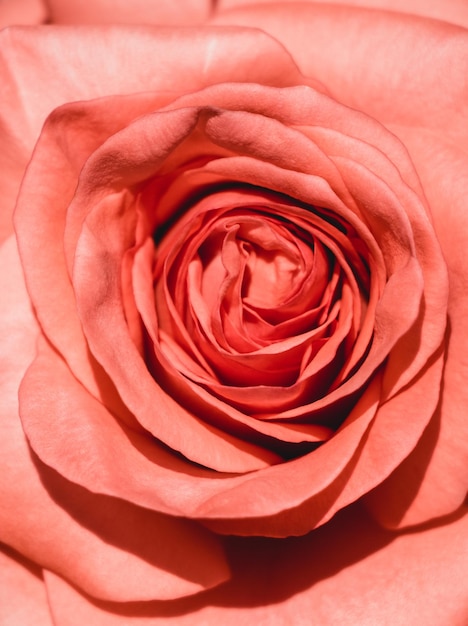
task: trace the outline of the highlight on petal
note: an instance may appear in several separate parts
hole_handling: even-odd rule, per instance
[[[271,37],[255,29],[237,28],[197,27],[180,29],[141,25],[136,27],[110,26],[103,30],[97,27],[59,27],[49,26],[35,29],[13,28],[1,32],[0,76],[8,97],[4,101],[1,113],[1,128],[27,151],[26,158],[29,158],[46,117],[56,108],[64,104],[112,95],[125,95],[151,91],[172,92],[172,96],[220,82],[258,81],[264,84],[296,84],[301,76],[286,50]],[[31,93],[36,95],[35,106],[30,106]],[[53,84],[49,84],[50,76],[54,76]],[[40,89],[47,82],[49,89]],[[147,63],[141,64],[141,58],[145,58]],[[189,47],[191,54],[184,54]]]
[[[371,115],[384,124],[400,124],[413,128],[428,128],[465,145],[467,136],[466,119],[467,86],[466,78],[468,63],[465,52],[468,34],[466,29],[447,23],[389,11],[379,11],[341,4],[337,5],[311,2],[249,5],[220,15],[212,23],[221,24],[238,24],[260,28],[272,35],[289,50],[303,73],[320,81],[335,99],[353,108]],[[429,99],[422,94],[432,94]]]

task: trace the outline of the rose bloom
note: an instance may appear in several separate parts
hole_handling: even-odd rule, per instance
[[[385,625],[464,626],[468,621],[467,583],[468,523],[464,505],[467,484],[468,264],[468,155],[468,13],[465,1],[326,3],[245,3],[225,0],[213,7],[200,1],[127,3],[63,1],[10,3],[0,3],[0,24],[58,22],[62,24],[2,30],[0,51],[1,105],[0,391],[2,435],[0,441],[0,623],[13,626],[206,625]]]

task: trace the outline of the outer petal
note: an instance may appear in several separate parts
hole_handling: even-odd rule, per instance
[[[17,392],[22,376],[35,351],[36,327],[22,278],[14,240],[10,239],[0,250],[0,266],[9,268],[0,275],[0,293],[7,295],[0,312],[2,356],[0,379],[0,398],[1,430],[0,539],[40,565],[47,567],[94,595],[109,599],[139,600],[157,597],[166,598],[180,597],[220,583],[227,578],[228,572],[222,551],[215,537],[191,522],[166,517],[113,498],[99,498],[69,483],[36,460],[27,446],[18,415]]]
[[[468,196],[468,158],[466,153],[427,132],[405,128],[398,128],[410,150],[418,156],[419,171],[428,197],[432,199],[435,227],[449,266],[450,286],[448,348],[444,377],[442,398],[436,418],[423,435],[413,455],[380,487],[369,497],[369,505],[382,522],[390,526],[405,524],[416,524],[427,518],[429,511],[434,515],[441,515],[462,503],[465,497],[468,485],[467,471],[468,463],[468,424],[466,418],[468,395],[465,382],[468,374],[468,335],[466,331],[466,321],[468,317],[468,263],[465,253],[468,243],[468,217],[465,200]],[[417,490],[413,481],[408,481],[408,475],[418,479]]]
[[[336,4],[394,11],[424,16],[438,19],[464,26],[468,26],[468,6],[465,0],[451,0],[448,2],[445,0],[318,0],[308,0],[312,4]],[[272,0],[232,0],[218,0],[216,6],[218,14],[226,10],[252,4],[271,4]],[[289,4],[293,3],[297,4],[297,0],[278,0],[276,4]]]
[[[273,35],[286,46],[304,73],[322,82],[337,100],[373,116],[386,125],[393,122],[413,127],[424,127],[444,133],[461,145],[466,145],[467,134],[466,113],[468,98],[468,57],[466,50],[468,43],[468,31],[446,23],[391,12],[311,3],[254,5],[218,16],[216,23],[243,25],[262,28]]]
[[[50,28],[30,31],[18,29],[5,36],[0,58],[0,77],[9,94],[0,114],[0,131],[4,148],[0,153],[0,177],[4,205],[0,213],[8,222],[15,200],[23,171],[46,116],[61,103],[119,93],[122,98],[83,105],[77,104],[58,111],[49,119],[37,150],[45,150],[46,156],[36,160],[27,175],[33,192],[24,191],[24,204],[17,211],[18,220],[24,211],[24,220],[19,230],[25,230],[23,256],[32,258],[32,267],[41,258],[41,268],[54,277],[46,289],[33,290],[38,281],[32,279],[30,289],[31,297],[41,299],[44,310],[52,310],[51,327],[45,326],[45,331],[58,348],[73,346],[74,361],[71,365],[76,375],[79,365],[88,361],[75,311],[74,302],[61,244],[65,225],[66,207],[73,194],[78,176],[85,160],[108,136],[127,124],[132,118],[156,108],[180,91],[197,89],[208,84],[225,81],[256,80],[269,84],[294,82],[299,75],[290,57],[276,42],[262,33],[243,29],[188,29],[184,31],[168,29],[132,29],[110,28],[103,33],[98,29],[73,29]],[[234,62],[239,42],[250,64],[248,51],[254,48],[257,61],[245,72],[245,63]],[[88,380],[88,388],[95,388],[95,371],[83,373],[82,367],[79,378]],[[125,94],[155,89],[157,96],[141,95],[125,98]],[[40,232],[49,241],[46,246],[38,245],[39,238],[29,236],[31,232]],[[41,94],[30,107],[31,93]],[[266,62],[272,57],[278,62],[273,67]],[[57,76],[57,82],[50,84],[50,75]],[[95,58],[103,58],[103,63],[96,66]],[[190,48],[190,55],[185,57],[182,50]],[[144,65],[140,61],[142,56],[148,61]],[[30,211],[31,202],[37,210]],[[50,89],[42,89],[46,82]],[[184,72],[180,71],[182,61]]]
[[[4,626],[19,626],[23,625],[34,626],[52,626],[52,619],[50,614],[46,591],[41,569],[19,556],[6,547],[0,554],[0,623]]]
[[[327,525],[303,538],[277,541],[254,538],[250,540],[232,538],[228,541],[234,575],[228,584],[200,596],[171,604],[122,605],[106,603],[94,604],[55,576],[47,575],[46,580],[53,614],[59,626],[76,626],[87,623],[96,626],[154,626],[173,624],[180,626],[237,626],[241,624],[267,624],[271,626],[297,625],[344,626],[391,626],[413,624],[428,626],[464,626],[468,618],[465,569],[468,552],[468,517],[454,516],[443,525],[426,529],[414,534],[395,535],[377,528],[358,507],[343,512]]]
[[[135,0],[131,3],[124,0],[95,0],[91,2],[83,2],[79,0],[47,0],[50,8],[50,15],[53,22],[67,24],[107,24],[111,23],[134,24],[192,24],[201,23],[207,18],[211,11],[212,2],[208,0]]]
[[[260,27],[274,35],[291,51],[302,70],[322,82],[338,100],[374,116],[392,129],[406,145],[422,181],[449,270],[450,292],[449,314],[451,327],[441,409],[441,429],[431,426],[434,452],[430,467],[415,487],[416,474],[411,471],[412,485],[404,500],[397,497],[376,494],[373,507],[386,524],[417,523],[431,515],[441,515],[457,508],[466,496],[467,478],[463,469],[468,464],[466,407],[468,403],[468,388],[461,382],[468,377],[466,318],[468,306],[468,259],[462,252],[467,248],[466,209],[468,160],[465,147],[468,137],[467,117],[468,89],[468,34],[466,30],[444,23],[386,12],[380,13],[364,9],[312,4],[258,5],[232,11],[217,19],[218,23],[234,23]],[[389,490],[396,495],[409,474],[401,469]],[[420,465],[417,456],[408,460],[409,466]],[[439,489],[440,480],[450,484],[450,489]]]
[[[43,0],[0,0],[0,29],[11,25],[30,24],[40,24],[44,22],[47,16],[47,10]]]
[[[184,92],[219,82],[260,81],[266,84],[293,84],[298,72],[287,52],[266,34],[243,28],[188,28],[184,29],[110,26],[104,30],[98,27],[60,27],[49,26],[35,29],[17,28],[4,31],[1,35],[0,75],[5,96],[1,112],[2,127],[28,150],[29,156],[46,116],[55,108],[65,103],[117,94],[121,95],[145,91],[161,91]],[[266,62],[273,55],[276,61],[273,65]],[[30,106],[32,93],[35,97],[34,106]]]
[[[2,191],[0,206],[0,242],[11,232],[11,216],[24,171],[45,119],[53,109],[65,103],[117,94],[121,95],[154,90],[177,93],[200,88],[213,83],[227,81],[258,81],[267,84],[293,84],[299,74],[288,54],[276,41],[263,33],[237,28],[227,30],[218,28],[192,29],[106,27],[104,31],[99,27],[63,28],[49,26],[38,29],[17,28],[4,30],[0,35],[0,83],[2,87],[2,103],[0,113],[0,184]]]

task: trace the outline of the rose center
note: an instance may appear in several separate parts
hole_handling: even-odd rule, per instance
[[[249,394],[249,408],[256,413],[265,412],[269,404],[277,404],[273,389],[289,389],[284,398],[291,394],[299,399],[306,391],[311,399],[323,396],[343,366],[346,348],[355,341],[358,325],[353,320],[361,317],[365,301],[360,295],[359,274],[367,282],[368,273],[357,252],[360,246],[356,234],[348,224],[330,216],[326,209],[296,205],[283,197],[262,197],[259,191],[243,194],[225,191],[201,199],[173,225],[156,249],[154,276],[159,358],[163,358],[168,367],[174,367],[187,379],[238,406],[244,406],[242,390]],[[352,258],[352,265],[348,265],[346,257]]]

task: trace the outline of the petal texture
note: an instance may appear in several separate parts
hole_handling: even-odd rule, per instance
[[[46,589],[40,567],[26,560],[5,546],[0,553],[0,621],[5,626],[18,626],[22,625],[39,626],[53,626],[52,617],[50,613]]]
[[[47,576],[47,584],[53,613],[59,624],[69,626],[85,622],[98,626],[180,624],[206,625],[250,623],[254,622],[276,626],[292,623],[304,626],[313,622],[325,626],[336,624],[374,626],[392,626],[396,624],[423,623],[429,626],[464,626],[468,615],[464,570],[468,551],[467,538],[467,516],[449,519],[444,525],[400,536],[379,529],[358,510],[351,510],[341,514],[326,526],[306,537],[277,543],[259,538],[241,542],[235,539],[229,541],[234,574],[232,581],[222,588],[185,602],[172,605],[123,606],[92,603],[56,577]]]
[[[149,0],[136,0],[131,5],[124,0],[97,0],[90,4],[83,3],[78,0],[47,0],[52,21],[61,24],[107,24],[111,23],[134,24],[151,24],[162,25],[166,24],[187,25],[202,23],[209,15],[211,11],[211,0],[160,0],[156,2]]]
[[[412,0],[408,1],[402,0],[322,0],[319,2],[315,0],[309,0],[309,4],[327,4],[331,5],[338,4],[353,7],[371,8],[378,10],[400,12],[438,19],[462,26],[468,26],[468,8],[465,0],[451,0],[449,3],[444,0]],[[272,0],[256,0],[256,3],[249,0],[218,0],[216,7],[218,13],[222,13],[231,9],[253,4],[259,5],[264,4],[272,5]],[[298,4],[297,0],[279,0],[278,4],[288,5],[289,4]]]

